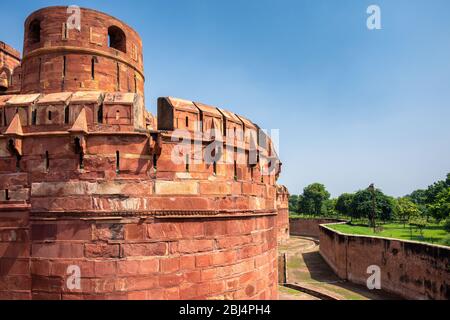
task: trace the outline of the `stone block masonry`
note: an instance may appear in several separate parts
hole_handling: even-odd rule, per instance
[[[275,184],[282,168],[270,137],[251,135],[258,127],[246,118],[229,111],[201,103],[168,97],[158,99],[158,117],[146,111],[143,94],[144,80],[142,45],[140,37],[131,27],[109,15],[88,9],[81,9],[81,30],[67,30],[67,7],[49,7],[34,12],[26,20],[23,56],[7,45],[0,43],[1,62],[0,75],[0,299],[277,299],[277,243],[288,238],[288,190]],[[202,162],[212,141],[223,146],[225,161]],[[196,137],[184,151],[179,151],[173,137],[180,128]],[[248,159],[256,151],[258,163],[241,162],[240,158]],[[172,157],[181,153],[184,163],[176,163]],[[7,76],[2,78],[1,68],[8,68]],[[230,131],[236,133],[233,139],[226,138]],[[217,130],[213,137],[208,133],[211,129]]]

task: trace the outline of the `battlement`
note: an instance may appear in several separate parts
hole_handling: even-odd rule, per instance
[[[20,52],[7,44],[1,41],[0,42],[0,52],[2,52],[9,55],[15,59],[17,60],[21,60],[21,56]]]
[[[277,234],[286,239],[287,190],[276,185],[282,167],[270,137],[248,118],[216,106],[170,97],[158,98],[158,113],[155,117],[145,109],[142,45],[139,34],[120,20],[95,10],[81,9],[81,29],[69,29],[67,23],[67,7],[48,7],[32,13],[25,22],[24,56],[21,62],[14,53],[0,74],[3,90],[0,95],[0,236],[9,247],[0,258],[0,269],[3,263],[26,266],[18,270],[11,268],[0,274],[0,299],[107,299],[111,298],[166,299],[218,298],[227,299],[272,299],[277,297]],[[83,286],[74,290],[66,289],[67,266],[80,266]],[[5,44],[0,52],[14,52]]]

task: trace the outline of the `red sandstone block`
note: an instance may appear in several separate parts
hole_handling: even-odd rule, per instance
[[[172,287],[179,286],[183,280],[183,276],[180,272],[179,274],[163,274],[158,277],[159,279],[159,283],[160,287],[167,288]]]
[[[204,223],[204,228],[206,237],[207,236],[217,236],[226,235],[227,233],[227,227],[223,220],[218,220],[220,221],[209,221]]]
[[[94,224],[92,228],[92,240],[96,241],[97,240],[105,241],[114,240],[124,240],[124,226],[121,224]]]
[[[48,276],[50,275],[51,265],[49,261],[50,260],[40,260],[32,259],[30,263],[31,267],[31,273],[32,275],[43,276]]]
[[[254,270],[254,260],[252,259],[244,261],[243,261],[232,266],[233,273],[235,274],[239,274],[247,272],[251,270]]]
[[[133,292],[128,292],[127,295],[127,300],[141,301],[146,300],[147,300],[147,291],[137,291]]]
[[[196,283],[201,281],[201,272],[200,270],[196,270],[194,271],[190,271],[186,272],[184,276],[187,283]]]
[[[89,258],[118,258],[120,255],[120,245],[118,244],[111,244],[98,243],[94,244],[85,244],[84,249],[84,255]]]
[[[181,229],[179,225],[175,223],[160,223],[156,222],[158,223],[152,223],[147,225],[147,237],[150,239],[154,240],[163,239],[176,240],[181,238],[182,237],[181,233]]]
[[[182,284],[179,289],[179,295],[180,299],[185,300],[190,300],[195,298],[199,295],[198,291],[199,291],[202,285],[189,283],[187,284]]]
[[[10,258],[29,257],[30,254],[29,245],[22,243],[0,243],[0,257],[6,258]]]
[[[226,195],[231,194],[231,184],[227,182],[219,182],[215,181],[217,182],[204,182],[200,183],[200,194],[205,195]]]
[[[226,267],[218,267],[210,269],[206,269],[202,270],[202,274],[201,275],[202,281],[208,281],[216,279],[220,279],[224,277],[229,276],[233,274],[233,266],[228,266]]]
[[[239,277],[235,278],[225,280],[225,286],[226,290],[236,290],[238,288],[239,284]]]
[[[181,232],[183,237],[186,238],[195,238],[204,237],[205,233],[204,230],[204,226],[202,223],[194,222],[181,222],[180,225]]]
[[[126,278],[126,286],[127,290],[132,291],[149,290],[154,288],[158,286],[158,278],[154,276],[140,276],[138,277],[130,277]]]
[[[30,290],[31,288],[31,277],[29,276],[19,275],[21,276],[8,276],[0,277],[0,291],[21,291]]]
[[[176,287],[174,288],[170,288],[165,290],[164,293],[164,300],[179,300],[180,298],[180,289]]]
[[[265,255],[262,255],[255,257],[255,267],[258,268],[269,263],[269,256],[267,254],[263,254]]]
[[[222,293],[225,289],[225,281],[221,280],[217,281],[213,281],[209,283],[209,290],[208,294],[217,294]]]
[[[233,182],[232,185],[232,190],[231,188],[232,195],[241,195],[242,193],[242,184],[239,182]]]
[[[63,278],[54,278],[38,276],[34,276],[32,277],[31,286],[33,291],[55,292],[60,292],[64,285],[64,281]]]
[[[257,246],[247,246],[240,249],[239,248],[238,255],[239,259],[244,259],[256,256],[260,254],[261,252],[261,246],[255,245]]]
[[[153,289],[151,290],[147,290],[147,300],[164,300],[165,294],[165,290],[163,289]]]
[[[95,261],[94,264],[94,268],[95,276],[98,277],[102,277],[115,275],[117,272],[117,265],[116,261]]]
[[[139,274],[140,262],[139,260],[123,260],[117,262],[117,274],[120,275],[135,275]]]
[[[146,274],[155,273],[159,271],[159,260],[155,258],[152,258],[143,260],[140,261],[139,270],[139,274]]]
[[[57,230],[57,225],[53,223],[51,224],[32,224],[31,227],[31,239],[35,241],[54,240],[56,240]]]
[[[228,251],[224,252],[219,252],[212,254],[212,263],[215,265],[225,265],[230,264],[235,262],[237,257],[236,251]]]
[[[124,257],[133,256],[162,256],[167,255],[168,247],[167,243],[143,243],[139,244],[126,244],[122,245],[123,255]]]
[[[179,243],[179,252],[182,253],[192,253],[209,251],[213,250],[214,244],[212,240],[180,240]]]
[[[180,270],[180,258],[176,257],[174,258],[165,258],[160,260],[160,271],[163,272],[171,273],[172,272],[176,272]]]
[[[207,253],[209,254],[200,255],[195,257],[195,263],[196,267],[201,268],[208,267],[212,265],[212,258],[211,253]]]
[[[86,223],[59,223],[57,226],[57,234],[56,236],[58,240],[91,240],[91,226]]]
[[[17,300],[22,301],[27,300],[31,300],[31,292],[29,291],[20,291],[16,292],[12,291],[2,291],[4,292],[0,292],[0,299],[3,300]]]
[[[81,277],[95,277],[95,272],[94,261],[80,260],[82,259],[74,260],[70,260],[62,261],[58,260],[50,262],[50,276],[54,276],[65,277],[68,275],[68,270],[70,266],[75,266],[80,267]],[[47,261],[41,261],[41,263],[45,263]],[[34,264],[35,260],[31,263]]]
[[[28,259],[20,259],[10,258],[12,259],[6,258],[0,258],[0,276],[4,276],[7,275],[11,276],[16,275],[29,275],[30,264]]]
[[[257,277],[257,276],[256,272],[253,271],[242,274],[239,278],[239,285],[242,286],[246,285],[249,282],[256,281]]]
[[[32,244],[32,253],[34,258],[80,258],[84,256],[83,251],[83,244],[70,243],[58,242],[53,243]]]
[[[128,224],[126,225],[125,226],[125,239],[128,240],[143,240],[146,238],[145,235],[146,225],[144,224]]]
[[[220,249],[227,249],[239,247],[252,242],[252,238],[249,234],[244,236],[236,236],[220,238],[217,241],[219,250]]]
[[[43,301],[53,301],[62,300],[62,295],[58,293],[37,292],[36,292],[33,292],[32,295],[32,300]]]
[[[183,270],[190,270],[195,269],[196,263],[196,257],[194,256],[183,256],[181,257],[180,258],[180,269]]]
[[[116,285],[116,283],[121,280],[120,279],[108,278],[103,278],[99,279],[86,279],[90,284],[88,288],[87,292],[96,293],[111,293],[115,291]],[[83,288],[87,287],[82,282],[82,288]],[[105,299],[104,295],[101,299]],[[85,290],[84,288],[83,291]]]

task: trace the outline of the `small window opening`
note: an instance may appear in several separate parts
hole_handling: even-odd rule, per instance
[[[115,49],[123,52],[126,53],[126,36],[124,32],[118,27],[114,26],[112,26],[108,28],[108,46]]]
[[[213,174],[216,175],[217,175],[217,163],[215,160],[213,163]]]
[[[102,122],[103,124],[103,104],[99,106],[97,113],[97,122],[101,124]]]
[[[18,154],[16,156],[16,170],[19,171],[20,171],[21,168],[20,167],[21,156]]]
[[[9,191],[9,189],[5,189],[5,200],[8,201],[10,200]]]
[[[45,153],[45,165],[46,171],[48,171],[50,166],[49,152],[47,150]]]
[[[185,166],[186,172],[189,172],[190,170],[190,165],[189,161],[190,162],[189,158],[189,154],[186,154],[185,157]]]
[[[75,147],[75,153],[79,155],[79,168],[82,169],[84,168],[84,155],[80,140],[77,136],[74,141]]]
[[[185,119],[185,125],[187,129],[189,126],[189,119],[187,116]]]
[[[135,73],[134,76],[134,92],[137,93],[137,77]]]
[[[119,174],[120,172],[120,152],[118,151],[116,151],[116,173]]]
[[[95,69],[96,57],[92,57],[91,62],[91,79],[94,80],[95,80]]]
[[[234,178],[237,182],[238,178],[237,161],[234,161]]]
[[[37,123],[37,111],[35,108],[32,112],[32,125],[36,125]]]
[[[35,20],[31,22],[29,26],[29,38],[30,44],[35,44],[40,42],[41,24],[39,20]]]
[[[69,106],[66,106],[64,112],[64,123],[67,124],[69,123]]]
[[[65,78],[66,76],[66,70],[67,62],[67,58],[65,55],[63,58],[63,68],[62,77]]]
[[[52,111],[48,111],[48,120],[51,121],[52,119]]]

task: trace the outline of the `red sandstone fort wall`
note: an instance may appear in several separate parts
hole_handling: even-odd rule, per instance
[[[0,299],[277,299],[277,243],[288,236],[287,189],[276,185],[281,165],[269,137],[252,135],[259,128],[246,118],[229,111],[204,104],[175,98],[159,98],[157,119],[145,111],[142,45],[137,33],[119,20],[93,10],[81,9],[82,23],[81,30],[66,30],[67,7],[49,7],[35,12],[26,20],[23,63],[17,67],[22,75],[21,92],[8,90],[0,98]],[[223,148],[220,161],[207,164],[204,160],[211,142],[218,142]],[[80,268],[81,287],[73,289],[67,283],[72,265]],[[122,29],[124,40],[115,47],[108,46],[108,34],[111,27],[116,34]],[[186,130],[194,138],[183,149],[179,149],[178,129]],[[249,163],[250,154],[258,154],[257,163]],[[177,164],[174,155],[186,160]],[[212,137],[208,129],[217,130]],[[267,174],[269,165],[275,169]],[[234,131],[234,138],[226,137]]]
[[[0,94],[4,92],[20,92],[21,76],[20,78],[21,69],[20,65],[21,61],[20,53],[16,50],[3,42],[0,41]]]
[[[290,230],[290,234],[296,236],[303,236],[310,237],[319,238],[320,232],[320,224],[326,224],[331,223],[340,222],[340,220],[332,219],[326,219],[304,218],[290,218],[289,220]]]
[[[352,236],[339,233],[325,226],[320,226],[320,252],[322,256],[339,277],[365,286],[368,278],[367,268],[372,265],[379,266],[381,271],[381,289],[401,296],[407,299],[435,299],[448,300],[450,296],[450,290],[449,286],[450,272],[449,265],[450,251],[448,247],[438,246],[421,243],[363,236]]]

